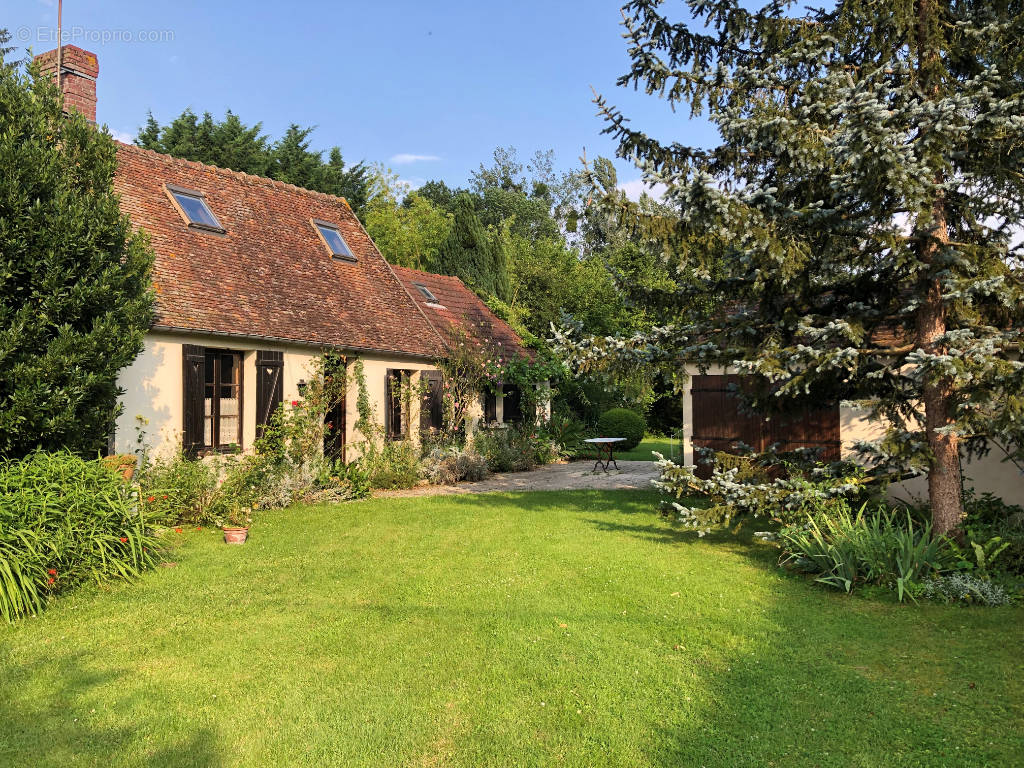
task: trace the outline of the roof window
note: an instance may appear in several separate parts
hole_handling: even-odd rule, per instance
[[[436,304],[440,304],[440,303],[436,296],[431,292],[427,286],[421,283],[414,283],[413,284],[427,300],[429,302]]]
[[[204,193],[166,184],[167,189],[181,214],[185,219],[189,226],[210,231],[224,233],[224,229],[207,204]]]
[[[341,234],[337,226],[328,222],[317,220],[312,220],[322,240],[333,257],[344,260],[351,261],[357,260]]]

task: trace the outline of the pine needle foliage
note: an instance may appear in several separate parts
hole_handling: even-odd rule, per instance
[[[944,533],[960,525],[961,451],[1003,449],[1019,458],[1024,422],[1024,366],[1021,362],[1024,292],[1021,214],[1024,203],[1024,47],[1024,7],[1019,0],[842,0],[825,11],[774,0],[754,10],[736,0],[688,0],[689,21],[675,21],[658,0],[631,0],[622,9],[632,68],[617,82],[663,99],[685,116],[705,115],[716,126],[721,142],[710,149],[656,140],[629,122],[625,114],[599,95],[595,100],[622,157],[635,161],[648,184],[664,184],[672,213],[643,211],[592,176],[596,199],[642,235],[662,241],[679,276],[679,292],[701,294],[724,311],[627,339],[564,339],[580,367],[616,358],[620,364],[736,361],[766,384],[750,394],[751,405],[773,411],[823,399],[855,401],[892,426],[873,450],[886,461],[927,471],[936,532]]]

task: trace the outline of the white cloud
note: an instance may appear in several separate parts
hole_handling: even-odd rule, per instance
[[[667,189],[664,184],[656,184],[652,186],[648,186],[642,179],[637,179],[619,184],[618,189],[624,192],[629,200],[638,201],[644,192],[656,199],[660,199]]]
[[[434,155],[422,155],[407,153],[402,153],[392,156],[388,161],[394,165],[402,165],[423,162],[429,162],[438,161],[442,158]]]
[[[112,137],[116,140],[128,144],[132,144],[136,134],[108,128]]]

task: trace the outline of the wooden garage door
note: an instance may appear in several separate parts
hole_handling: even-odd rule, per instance
[[[824,461],[836,461],[840,456],[839,404],[807,409],[798,415],[776,416],[769,420],[755,414],[741,412],[740,403],[734,393],[743,380],[741,376],[702,375],[693,377],[692,395],[693,411],[693,444],[695,449],[704,447],[719,451],[732,451],[739,441],[760,452],[777,443],[780,451],[789,451],[804,447],[821,448]]]

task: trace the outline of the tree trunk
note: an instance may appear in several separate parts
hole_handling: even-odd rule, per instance
[[[926,437],[932,455],[928,476],[929,501],[932,511],[933,530],[937,534],[958,535],[963,516],[961,467],[958,436],[951,434],[941,434],[937,430],[952,425],[955,388],[952,378],[945,377],[924,384],[922,392]],[[917,19],[918,73],[922,90],[936,100],[941,95],[938,74],[942,63],[936,43],[936,0],[917,0]],[[946,331],[946,320],[940,281],[931,273],[925,281],[923,300],[916,317],[917,347],[930,354],[943,354],[946,350],[938,340]],[[949,243],[947,206],[945,196],[941,188],[944,176],[939,172],[935,177],[936,195],[926,228],[918,227],[920,255],[923,262],[934,266],[937,253]]]
[[[933,530],[937,534],[957,534],[963,515],[961,492],[961,469],[958,439],[956,435],[940,433],[936,430],[953,424],[950,411],[953,395],[953,384],[948,378],[924,384],[922,395],[925,414],[925,430],[932,457],[928,475],[929,500],[932,511]],[[945,321],[940,288],[937,280],[931,280],[926,300],[917,314],[917,346],[927,352],[938,355],[943,351],[936,340],[945,332]],[[933,240],[926,248],[933,253],[937,245]],[[941,233],[945,234],[945,224],[943,220]]]

